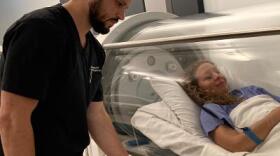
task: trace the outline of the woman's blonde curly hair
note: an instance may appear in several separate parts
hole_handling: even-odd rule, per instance
[[[206,103],[226,104],[233,104],[240,103],[241,101],[241,99],[233,96],[228,93],[222,94],[224,95],[215,94],[211,94],[208,92],[206,92],[198,86],[198,82],[195,76],[195,74],[200,65],[204,64],[205,63],[209,63],[215,65],[214,63],[208,60],[200,60],[189,66],[191,67],[187,69],[186,77],[185,77],[183,82],[179,82],[179,84],[192,100],[199,105],[202,106]]]

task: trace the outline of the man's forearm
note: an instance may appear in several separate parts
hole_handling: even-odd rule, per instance
[[[89,122],[89,130],[92,137],[101,149],[109,156],[126,156],[128,155],[126,151],[121,144],[119,140],[116,132],[114,128],[110,119],[105,111],[101,111],[98,113],[92,114],[93,116],[88,120]]]
[[[1,131],[1,140],[5,156],[35,156],[34,139],[33,130],[31,126],[31,124],[27,124],[24,126],[14,126],[11,124],[8,126],[2,126]]]

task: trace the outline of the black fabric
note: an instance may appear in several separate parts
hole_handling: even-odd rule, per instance
[[[1,139],[0,140],[0,156],[4,156],[4,153],[2,148]]]
[[[103,97],[102,94],[101,79],[102,75],[101,70],[104,63],[105,55],[103,48],[93,36],[90,32],[87,35],[87,47],[83,49],[80,43],[79,35],[74,22],[70,14],[60,4],[58,5],[38,10],[25,15],[9,28],[4,37],[3,50],[3,57],[0,64],[1,74],[1,89],[24,96],[40,100],[32,115],[32,124],[34,132],[36,148],[36,156],[80,156],[85,147],[89,144],[88,128],[86,118],[86,111],[90,101],[102,101]]]
[[[205,13],[204,2],[203,0],[197,0],[198,8],[199,11],[197,12],[201,13]]]

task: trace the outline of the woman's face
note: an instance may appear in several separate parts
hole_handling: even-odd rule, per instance
[[[216,94],[220,94],[218,95],[224,94],[228,92],[228,86],[226,80],[226,79],[223,74],[220,73],[220,72],[215,65],[206,62],[206,63],[201,64],[197,69],[195,73],[195,76],[197,80],[198,84],[198,86],[206,92]]]

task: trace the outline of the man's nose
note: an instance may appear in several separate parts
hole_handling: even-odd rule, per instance
[[[124,9],[120,9],[117,15],[117,16],[120,20],[124,20],[125,16],[125,12]]]

